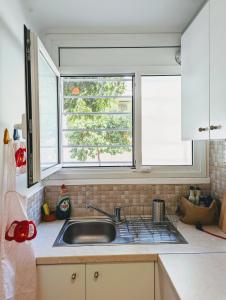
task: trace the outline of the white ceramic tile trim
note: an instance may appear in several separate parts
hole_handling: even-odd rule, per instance
[[[124,178],[118,179],[114,178],[110,179],[48,179],[45,183],[45,185],[52,186],[58,186],[59,184],[72,185],[88,185],[93,184],[91,185],[110,184],[174,184],[206,184],[210,183],[210,179],[211,178],[208,177],[204,178],[135,178],[137,179],[129,178]]]
[[[30,197],[28,199],[27,206],[27,210],[28,218],[31,220],[36,221],[34,222],[38,225],[41,221],[41,207],[43,203],[44,199],[44,189],[43,187],[40,189],[34,194]]]

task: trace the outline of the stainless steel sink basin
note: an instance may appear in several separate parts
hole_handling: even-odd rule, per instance
[[[105,245],[128,244],[145,244],[168,243],[172,244],[187,243],[183,237],[170,221],[167,220],[161,224],[157,224],[153,223],[151,218],[141,218],[126,220],[120,223],[114,223],[111,219],[93,218],[85,218],[83,219],[70,219],[65,222],[56,239],[53,246],[56,247],[60,247],[64,246],[69,247],[89,245]]]
[[[63,242],[70,245],[79,244],[93,244],[110,243],[115,239],[116,235],[116,230],[114,224],[109,220],[88,219],[90,220],[72,220],[68,222],[67,226],[63,227],[63,231],[61,235]]]

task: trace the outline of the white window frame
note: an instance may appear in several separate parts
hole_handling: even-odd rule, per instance
[[[37,35],[30,31],[31,49],[30,47],[31,63],[31,92],[32,114],[32,133],[33,155],[33,184],[39,182],[54,173],[60,170],[62,166],[61,162],[60,151],[61,144],[59,139],[58,152],[59,150],[59,160],[57,164],[48,168],[44,170],[41,170],[40,161],[40,128],[39,105],[39,87],[38,64],[38,57],[40,52],[58,79],[58,97],[60,97],[60,88],[59,90],[60,75],[59,71],[55,65],[47,51]],[[59,130],[58,134],[60,137],[61,127],[61,123],[58,115],[59,124],[58,125]],[[32,184],[30,182],[30,187]]]
[[[150,172],[157,177],[169,177],[180,176],[184,177],[185,172],[193,176],[194,171],[196,175],[200,174],[202,178],[205,176],[203,172],[202,176],[200,172],[203,167],[205,167],[200,165],[200,153],[206,153],[206,145],[202,146],[197,142],[193,142],[192,149],[192,165],[187,166],[185,165],[180,166],[174,165],[154,165],[146,166],[142,165],[142,97],[141,92],[142,88],[141,84],[141,80],[143,76],[181,76],[179,70],[167,70],[167,67],[159,67],[154,73],[151,67],[149,71],[145,70],[140,72],[136,72],[135,77],[136,94],[135,97],[136,100],[135,109],[136,124],[135,129],[135,151],[136,169],[141,172],[148,172],[150,166]]]
[[[170,183],[209,183],[208,172],[208,142],[204,141],[193,141],[193,165],[189,166],[142,166],[142,146],[141,109],[141,77],[147,75],[151,76],[172,75],[180,75],[177,68],[165,66],[149,68],[135,72],[129,72],[134,75],[135,85],[135,98],[134,107],[135,121],[133,125],[135,134],[134,140],[135,142],[134,153],[136,164],[136,168],[126,167],[101,167],[91,168],[87,167],[83,168],[64,167],[58,172],[50,177],[47,184],[59,184],[59,180],[69,184],[87,184],[110,183],[126,183],[124,184],[135,183]],[[63,74],[61,69],[61,76],[80,76],[87,75],[87,68],[82,74],[80,69],[79,72],[73,71],[73,75],[67,72]],[[115,69],[113,74],[124,74],[126,70],[120,69]],[[97,75],[97,70],[92,70],[88,71],[88,76]],[[101,72],[102,75],[112,75],[112,71],[105,71],[105,73]]]
[[[80,166],[76,168],[77,167],[66,166],[63,164],[63,160],[61,160],[61,162],[62,168],[79,169],[81,170],[86,169],[90,170],[109,169],[107,168],[114,170],[127,170],[134,169],[133,163],[133,159],[131,163],[133,165],[131,166],[108,166],[110,167],[104,166],[96,166],[90,167],[92,166],[87,167],[87,166],[82,167]],[[111,77],[118,76],[131,76],[132,78],[132,89],[134,89],[135,83],[135,74],[133,73],[120,73],[112,74],[108,73],[108,74],[82,74],[71,75],[72,79],[74,77],[88,77],[86,76],[94,77],[98,76],[103,77],[107,76]],[[64,103],[63,80],[62,78],[61,82],[61,101],[60,105],[61,109],[61,113],[59,119],[61,120],[61,124],[62,124],[62,120],[64,108],[63,109]],[[133,125],[132,129],[134,132],[134,121],[135,115],[134,106],[134,102],[133,103],[132,107],[133,107],[132,115],[133,119],[132,118]],[[61,142],[60,146],[61,158],[63,157],[63,146]],[[60,135],[60,139],[62,142],[63,138],[63,132],[60,127],[61,132]],[[134,100],[135,96],[133,92],[132,97],[132,101],[135,101]],[[132,139],[134,143],[135,141],[135,137]],[[61,79],[62,77],[66,76],[61,74]],[[69,76],[67,75],[67,77],[71,77]],[[134,148],[133,151],[135,151]]]

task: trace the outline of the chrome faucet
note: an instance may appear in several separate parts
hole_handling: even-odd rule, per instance
[[[113,215],[99,208],[88,203],[87,205],[86,203],[86,208],[91,208],[105,215],[110,218],[113,222],[117,223],[121,222],[121,207],[115,207],[114,209],[114,213]]]

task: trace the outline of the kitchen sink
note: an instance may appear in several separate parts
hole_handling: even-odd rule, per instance
[[[54,247],[92,245],[105,245],[128,244],[158,244],[162,243],[171,244],[182,244],[187,243],[186,241],[180,233],[170,221],[166,219],[164,222],[156,224],[152,222],[151,218],[136,217],[130,220],[128,219],[120,223],[115,223],[110,219],[94,218],[70,219],[65,222],[56,239],[53,245]]]
[[[68,226],[66,226],[66,228],[63,234],[63,241],[67,244],[76,244],[105,243],[109,243],[113,241],[115,239],[116,235],[116,230],[114,225],[113,222],[106,220],[83,220],[81,221],[75,221],[69,222]]]

